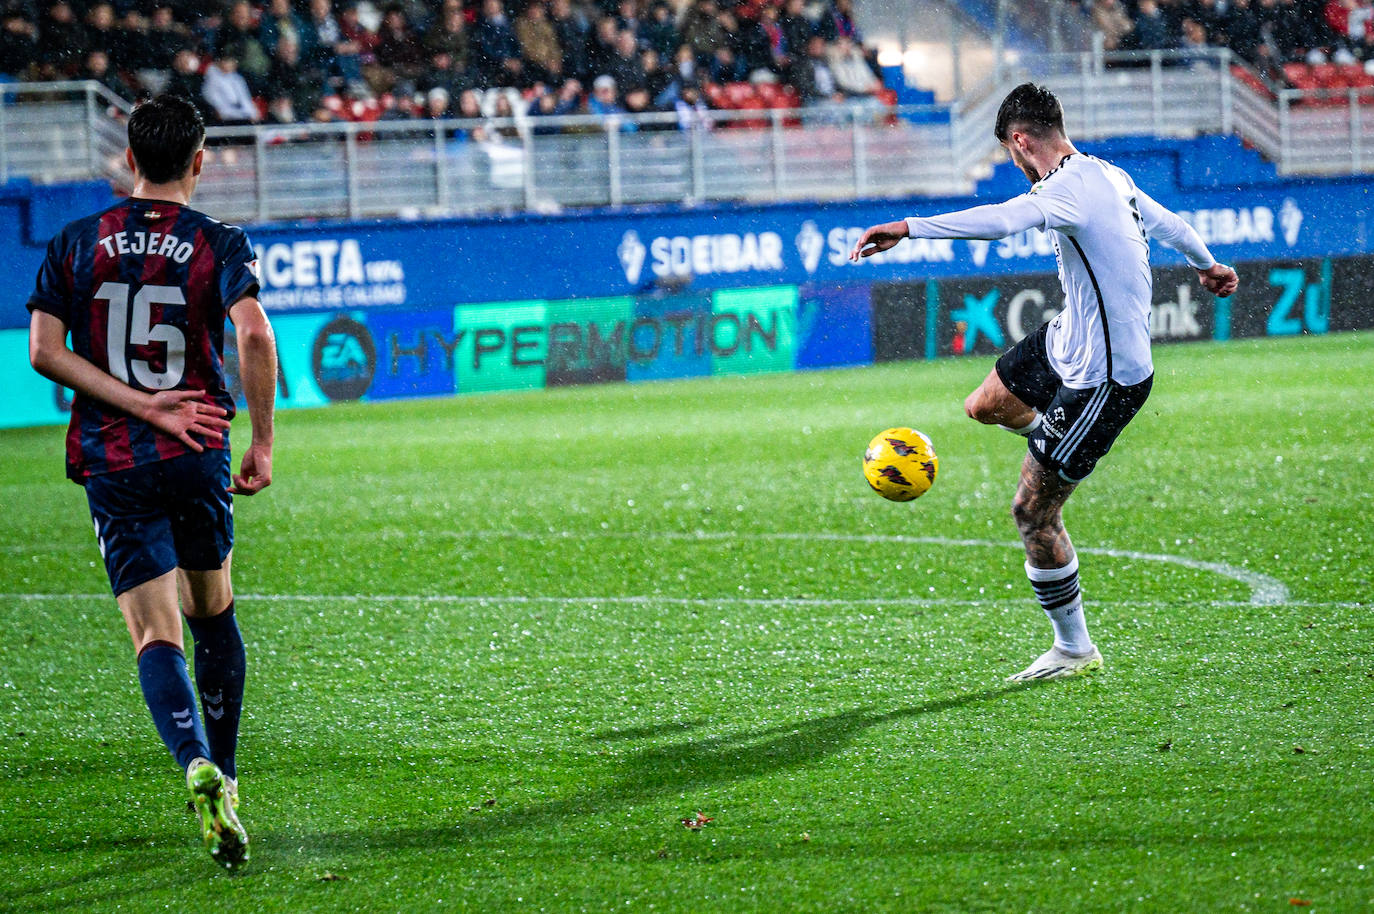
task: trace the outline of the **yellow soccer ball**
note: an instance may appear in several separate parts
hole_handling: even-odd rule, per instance
[[[883,497],[898,502],[910,501],[924,494],[934,482],[938,471],[938,458],[929,437],[910,428],[899,427],[885,430],[875,437],[864,452],[863,463],[864,474],[870,486]]]

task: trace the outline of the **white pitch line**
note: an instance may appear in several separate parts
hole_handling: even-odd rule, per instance
[[[533,540],[566,539],[662,539],[691,542],[754,540],[843,542],[871,544],[927,545],[937,546],[1024,549],[1021,543],[983,540],[899,535],[810,532],[803,533],[771,532],[742,533],[731,531],[635,531],[558,531],[443,530],[439,531],[407,531],[411,536],[425,537]],[[1097,547],[1079,547],[1076,551],[1081,554],[1166,563],[1209,572],[1238,581],[1252,589],[1248,605],[1269,605],[1291,603],[1290,592],[1286,585],[1274,577],[1225,563],[1208,561],[1162,553],[1153,553]],[[972,601],[969,605],[979,605],[982,601]],[[24,595],[9,595],[15,599]]]
[[[453,538],[481,538],[533,540],[556,539],[665,539],[682,541],[763,540],[877,543],[971,547],[1023,549],[1022,543],[939,537],[923,537],[893,534],[853,534],[822,532],[773,532],[741,533],[730,531],[669,531],[651,532],[587,531],[551,531],[543,532],[476,530],[472,531],[425,531],[424,535],[437,535]],[[1270,605],[1291,602],[1288,586],[1274,577],[1225,563],[1200,560],[1163,553],[1153,553],[1097,547],[1076,547],[1077,553],[1165,563],[1211,572],[1243,583],[1251,589],[1250,605]]]
[[[236,597],[244,601],[312,603],[397,603],[455,605],[651,605],[660,604],[697,607],[710,607],[730,605],[765,606],[870,607],[994,606],[1008,602],[1027,602],[1021,597],[1009,594],[1005,599],[915,598],[766,598],[740,597],[692,598],[640,595],[618,596],[590,596],[395,594],[268,594],[246,593]],[[41,594],[37,593],[0,593],[0,601],[35,602],[89,600],[114,601],[108,593]],[[1093,600],[1092,604],[1098,606],[1157,608],[1178,606],[1178,600]],[[1286,601],[1284,605],[1306,608],[1369,608],[1374,603],[1357,601]],[[1254,607],[1250,601],[1205,600],[1191,604],[1221,608]]]

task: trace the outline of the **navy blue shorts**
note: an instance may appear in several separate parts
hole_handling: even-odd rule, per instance
[[[115,596],[175,569],[206,571],[220,568],[233,545],[233,528],[229,451],[209,448],[200,454],[192,453],[122,471],[88,477],[85,487],[99,546]]]
[[[1147,400],[1152,386],[1152,376],[1135,385],[1125,386],[1109,380],[1093,388],[1081,389],[1065,387],[1049,363],[1046,351],[1047,324],[1027,336],[1000,357],[996,364],[997,373],[1010,392],[1042,414],[1041,424],[1028,438],[1028,448],[1041,464],[1056,472],[1066,481],[1076,483],[1087,477]]]

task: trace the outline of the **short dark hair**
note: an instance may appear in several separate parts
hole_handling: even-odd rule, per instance
[[[183,96],[163,94],[138,105],[128,119],[128,142],[136,164],[143,177],[155,184],[167,183],[184,177],[191,165],[194,155],[203,143],[205,135],[204,121],[197,107]]]
[[[1063,109],[1057,97],[1045,87],[1027,82],[1018,86],[1007,95],[1000,106],[995,123],[995,136],[999,143],[1007,142],[1013,127],[1018,126],[1025,132],[1040,139],[1054,132],[1064,134]]]

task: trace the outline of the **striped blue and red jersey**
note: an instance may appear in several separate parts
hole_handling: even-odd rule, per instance
[[[149,392],[170,389],[198,389],[232,417],[235,408],[223,367],[223,338],[228,309],[243,297],[257,295],[256,256],[245,232],[181,204],[131,197],[103,211],[72,222],[51,241],[27,307],[54,315],[68,327],[72,351],[134,388]],[[78,393],[73,401],[66,448],[68,477],[80,482],[93,475],[115,472],[189,453],[188,446],[143,421]],[[201,441],[206,447],[228,448],[227,434],[223,442]]]

